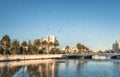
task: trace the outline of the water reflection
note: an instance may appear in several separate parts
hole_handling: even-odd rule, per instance
[[[50,60],[33,60],[27,61],[11,62],[0,62],[0,77],[30,77],[119,77],[120,75],[120,61],[91,61],[93,60],[89,61],[76,59],[57,60],[53,60],[49,59]]]
[[[0,77],[4,77],[2,76],[7,77],[56,77],[56,64],[54,63],[57,63],[53,60],[35,60],[33,61],[29,60],[31,61],[27,61],[21,62],[22,61],[18,62],[9,62],[11,63],[7,62],[9,63],[5,62],[1,62],[0,65],[1,69],[0,67]]]
[[[15,77],[30,77],[29,72],[27,70],[27,66],[23,67],[22,67],[12,76]]]
[[[58,70],[57,77],[119,77],[120,75],[120,61],[115,62],[113,61],[91,61],[93,60],[89,61],[74,60],[68,60],[67,63],[62,63],[57,65],[60,65],[58,66]],[[64,67],[61,69],[59,68]]]
[[[16,71],[20,68],[18,67],[11,67],[13,68],[9,67],[6,67],[8,66],[0,68],[0,77],[12,77],[15,72]]]
[[[13,77],[55,77],[55,67],[54,63],[52,64],[42,64],[34,65],[30,65],[22,67],[15,73]]]

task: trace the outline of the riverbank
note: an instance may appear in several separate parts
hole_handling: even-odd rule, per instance
[[[22,66],[33,64],[40,64],[49,63],[53,63],[57,61],[50,59],[45,59],[43,60],[28,60],[16,61],[4,62],[0,62],[0,67],[4,67],[9,66],[9,67]]]
[[[58,59],[65,58],[73,58],[76,59],[74,58],[85,59],[96,59],[100,60],[103,59],[101,60],[112,59],[120,59],[120,53],[116,54],[116,53],[109,54],[111,53],[89,53],[85,54],[47,54],[33,55],[0,55],[0,61],[13,61],[26,60],[30,60],[45,59],[55,59],[60,58]]]
[[[59,58],[63,58],[63,54],[44,54],[42,55],[0,55],[0,61],[13,61],[26,60],[33,60],[42,59],[46,59]]]

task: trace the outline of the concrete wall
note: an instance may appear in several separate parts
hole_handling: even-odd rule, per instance
[[[28,60],[39,59],[43,59],[56,58],[62,58],[63,55],[62,54],[48,55],[44,55],[46,54],[42,55],[7,55],[9,56],[5,55],[7,56],[2,56],[1,54],[0,59],[0,61],[4,61],[15,60]]]
[[[79,57],[85,57],[98,55],[103,57],[104,55],[106,59],[107,58],[114,56],[118,56],[119,58],[120,53],[110,53],[112,54],[108,53],[99,53],[93,54],[95,53],[91,54],[93,53],[90,54],[90,53],[87,54],[49,54],[35,55],[7,55],[9,56],[5,55],[7,56],[1,55],[0,56],[0,61],[4,61],[15,60],[28,60],[41,59],[47,59],[51,58],[49,59],[54,58],[66,58],[70,56],[73,56],[76,57],[74,56]]]
[[[2,62],[0,62],[0,67],[4,67],[9,66],[9,67],[18,66],[28,65],[33,64],[38,64],[49,63],[53,63],[57,61],[50,59],[45,59],[43,60],[28,60],[16,61]]]

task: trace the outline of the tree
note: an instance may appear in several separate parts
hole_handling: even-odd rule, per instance
[[[45,52],[43,53],[47,53],[47,48],[48,42],[44,40],[43,42],[42,40],[42,50]]]
[[[82,49],[81,44],[79,42],[76,46],[79,50]]]
[[[43,46],[47,45],[47,41],[42,41],[42,46]]]
[[[23,53],[25,53],[27,50],[27,42],[25,41],[24,40],[21,44],[21,45],[23,49]]]
[[[3,51],[1,39],[0,41],[0,54],[3,54]]]
[[[89,51],[89,47],[88,49],[85,45],[79,43],[78,42],[76,46],[78,49],[80,54],[81,53],[85,53]]]
[[[25,41],[23,41],[21,45],[23,48],[27,46],[27,42]]]
[[[50,41],[49,46],[54,46],[54,44],[55,43],[51,42]]]
[[[18,53],[19,47],[19,41],[18,40],[14,40],[11,45],[10,50],[11,54],[15,54]]]
[[[3,50],[4,51],[1,45],[0,48],[0,54],[3,54]]]
[[[18,54],[23,54],[23,47],[21,46],[19,46],[19,49]]]
[[[2,38],[1,43],[2,43],[2,47],[4,51],[4,53],[3,51],[4,55],[8,53],[9,53],[9,49],[11,41],[9,36],[8,35],[4,35]]]
[[[59,46],[59,43],[57,39],[54,43],[55,48],[57,46]]]
[[[31,54],[38,54],[39,52],[38,53],[38,48],[34,45],[29,45],[29,50]]]
[[[35,39],[37,40],[34,40],[33,44],[39,49],[39,48],[41,44],[41,43],[39,39]]]
[[[48,50],[49,52],[52,48],[53,45],[54,47],[54,43],[53,42],[49,42],[48,45]]]
[[[66,53],[69,53],[70,48],[71,47],[67,45],[65,48]]]

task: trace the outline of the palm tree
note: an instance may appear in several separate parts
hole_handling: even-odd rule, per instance
[[[38,48],[34,45],[29,45],[29,50],[31,53],[32,54],[38,54]]]
[[[48,53],[51,53],[53,48],[54,44],[53,42],[49,42],[48,45]]]
[[[0,54],[3,54],[3,49],[1,45],[0,48]]]
[[[55,48],[56,47],[59,46],[59,43],[57,39],[54,43]]]
[[[80,53],[85,53],[90,50],[89,49],[89,48],[82,44],[78,43],[77,43],[76,47],[77,47]]]
[[[8,35],[4,35],[2,38],[1,42],[2,44],[2,48],[4,49],[4,53],[3,51],[4,55],[8,53],[11,41],[9,36]]]
[[[3,54],[3,51],[1,39],[0,41],[0,54]]]
[[[27,42],[25,41],[24,40],[21,44],[21,45],[23,49],[23,53],[25,53],[27,50]]]
[[[39,49],[39,48],[41,45],[41,43],[39,39],[35,39],[37,40],[34,40],[33,44]]]
[[[51,50],[52,46],[54,46],[54,43],[52,42],[50,42],[48,46],[48,50]]]
[[[50,41],[49,46],[54,46],[54,44],[55,43],[51,42]]]
[[[10,50],[12,54],[14,54],[18,53],[19,47],[19,41],[18,40],[14,40],[11,45]]]
[[[44,46],[47,45],[47,41],[42,41],[42,45]]]
[[[46,52],[48,43],[47,41],[42,41],[42,48],[45,52],[46,54],[47,52],[47,50]]]
[[[67,45],[65,48],[67,54],[68,53],[69,53],[70,48],[71,47]]]

